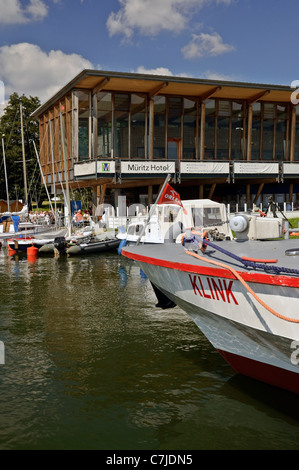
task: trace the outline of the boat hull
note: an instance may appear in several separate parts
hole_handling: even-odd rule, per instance
[[[259,280],[264,282],[251,282],[247,280],[247,284],[270,309],[265,308],[232,273],[221,268],[209,268],[191,265],[177,266],[177,263],[165,262],[152,258],[132,255],[133,249],[128,255],[128,249],[124,249],[122,254],[135,260],[154,285],[171,300],[188,314],[214,347],[232,367],[237,372],[293,392],[299,394],[299,324],[290,320],[299,320],[298,305],[298,279],[283,281],[284,277],[280,276],[281,280],[269,275],[260,275]],[[277,316],[273,313],[281,312],[282,316]]]
[[[66,249],[66,254],[71,255],[79,255],[92,254],[104,252],[114,250],[112,249],[117,249],[120,243],[119,239],[108,240],[96,242],[77,244],[70,246]]]

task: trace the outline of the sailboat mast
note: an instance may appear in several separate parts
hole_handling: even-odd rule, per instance
[[[2,143],[3,157],[4,167],[5,177],[6,187],[7,199],[8,213],[10,210],[9,192],[8,190],[8,181],[7,177],[6,160],[5,153],[4,140],[2,136]]]
[[[64,168],[66,187],[67,203],[68,219],[69,235],[71,232],[71,206],[70,201],[69,182],[69,176],[68,174],[69,172],[67,160],[67,155],[66,157],[67,152],[65,143],[64,130],[62,115],[61,110],[60,113],[60,123],[61,131],[62,149],[64,164]]]
[[[24,133],[23,124],[23,110],[22,103],[20,103],[20,109],[21,123],[21,127],[22,145],[23,165],[24,181],[25,201],[25,205],[28,205],[28,199],[27,180],[26,166],[25,151]]]

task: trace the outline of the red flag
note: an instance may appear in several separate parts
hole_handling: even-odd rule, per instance
[[[175,204],[180,206],[184,209],[184,213],[186,213],[185,209],[183,207],[179,193],[176,191],[167,183],[157,203],[158,204]]]

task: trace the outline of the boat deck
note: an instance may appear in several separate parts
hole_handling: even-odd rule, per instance
[[[289,269],[298,270],[299,276],[299,240],[293,239],[289,240],[262,241],[252,240],[245,241],[229,240],[212,242],[214,247],[208,246],[204,254],[198,249],[198,254],[202,259],[196,258],[187,254],[186,250],[192,250],[195,245],[186,245],[185,247],[180,244],[168,243],[158,245],[144,244],[127,246],[122,249],[122,254],[127,257],[139,261],[146,258],[146,262],[153,264],[172,264],[174,268],[174,263],[179,269],[179,265],[190,265],[190,267],[202,266],[211,267],[210,260],[229,265],[240,272],[262,272],[261,268],[247,267],[241,262],[229,256],[229,252],[240,258],[245,257],[258,260],[277,260],[277,263],[267,263],[267,266],[282,267]],[[298,255],[289,256],[285,254],[286,250],[297,250]],[[215,247],[224,250],[226,253],[219,251]],[[262,261],[257,261],[260,265]]]

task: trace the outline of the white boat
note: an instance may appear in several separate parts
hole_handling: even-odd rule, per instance
[[[123,247],[122,254],[128,258],[135,261],[150,280],[158,297],[158,307],[167,308],[177,305],[187,313],[210,342],[236,372],[298,394],[299,387],[299,242],[295,239],[282,238],[284,228],[282,219],[272,218],[268,220],[242,214],[230,223],[236,235],[233,239],[213,240],[203,237],[203,228],[190,231],[183,236],[183,244],[142,244]]]
[[[118,237],[121,241],[120,247],[137,243],[140,238],[140,243],[148,243],[155,244],[180,242],[180,236],[186,229],[196,226],[201,226],[212,232],[214,238],[233,238],[225,205],[208,199],[199,199],[197,200],[182,200],[182,207],[175,204],[160,204],[155,206],[153,213],[148,223],[144,216],[132,218],[127,228],[127,231],[119,230]]]
[[[38,248],[40,252],[44,246],[50,246],[54,241],[58,237],[64,237],[67,232],[67,228],[62,228],[58,229],[54,227],[52,231],[48,226],[47,231],[41,232],[36,233],[32,235],[27,235],[27,234],[15,236],[4,240],[5,245],[7,245],[9,249],[18,252],[26,252],[28,248],[33,247]],[[47,252],[46,248],[44,251]]]

